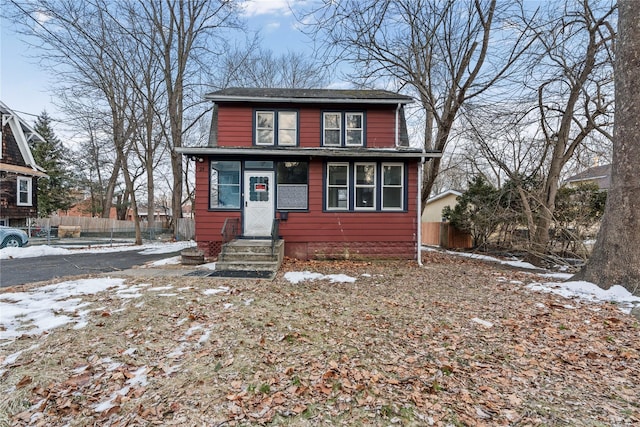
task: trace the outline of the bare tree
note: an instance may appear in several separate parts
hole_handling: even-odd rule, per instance
[[[549,76],[537,86],[539,126],[543,136],[544,148],[541,158],[548,161],[542,192],[541,210],[536,217],[533,245],[538,251],[543,252],[549,239],[549,230],[555,207],[555,202],[562,170],[592,133],[598,132],[610,138],[608,131],[612,119],[613,101],[611,96],[613,45],[615,31],[610,22],[617,6],[610,1],[602,2],[583,0],[576,9],[566,8],[561,16],[551,22],[551,28],[542,27],[538,35],[542,50],[539,62]]]
[[[144,33],[130,33],[138,42],[143,44],[150,53],[155,54],[161,67],[166,94],[169,128],[173,182],[172,216],[174,220],[182,217],[183,189],[183,157],[174,149],[182,146],[184,133],[192,124],[184,125],[185,111],[201,100],[202,96],[193,96],[194,86],[190,85],[198,78],[196,73],[211,67],[214,56],[215,48],[221,56],[227,44],[223,34],[217,34],[216,31],[240,28],[237,3],[229,0],[162,0],[149,2],[139,1],[138,6],[141,18],[147,21],[155,31]]]
[[[340,2],[326,2],[321,8],[312,11],[303,17],[306,22],[313,20],[312,31],[317,41],[325,46],[325,55],[331,59],[347,61],[357,70],[349,76],[361,85],[367,86],[380,85],[403,90],[414,95],[423,111],[424,139],[422,145],[426,150],[445,151],[458,114],[462,106],[491,89],[495,89],[514,68],[517,61],[533,40],[528,24],[518,24],[509,17],[519,10],[517,6],[504,4],[498,7],[496,0],[437,1],[425,0],[348,0]],[[428,162],[423,179],[422,201],[427,200],[440,167],[440,159],[436,158]]]
[[[619,19],[615,66],[615,95],[616,107],[613,140],[614,145],[611,183],[602,224],[590,259],[580,273],[575,277],[590,281],[605,289],[617,284],[622,285],[633,294],[640,296],[640,217],[640,187],[637,180],[640,175],[640,125],[638,121],[640,111],[638,83],[640,74],[640,2],[633,0],[619,0]]]
[[[323,67],[316,61],[302,53],[289,51],[279,55],[274,54],[271,50],[258,48],[254,43],[244,48],[233,50],[225,59],[221,72],[226,78],[225,87],[255,87],[278,88],[320,88],[326,86],[328,79],[327,68]]]
[[[14,1],[14,6],[20,10],[26,20],[25,28],[34,28],[33,23],[38,24],[32,33],[47,49],[43,51],[46,59],[63,70],[60,74],[67,100],[72,99],[69,95],[74,94],[71,106],[74,110],[79,106],[99,106],[106,114],[95,117],[103,122],[103,129],[110,135],[116,157],[105,200],[103,216],[108,217],[119,168],[122,172],[133,210],[137,245],[142,243],[134,186],[134,179],[130,172],[128,160],[132,145],[132,137],[138,122],[135,107],[132,103],[134,86],[131,75],[123,64],[127,64],[132,58],[134,46],[121,36],[121,24],[112,16],[110,8],[114,5],[103,0],[87,2],[39,0],[21,3]]]
[[[536,26],[537,40],[525,57],[531,68],[530,72],[522,75],[522,83],[513,82],[521,96],[497,106],[478,105],[465,109],[465,125],[478,152],[508,178],[520,196],[524,216],[531,236],[530,253],[531,261],[541,261],[548,249],[550,227],[554,220],[555,203],[563,171],[571,164],[588,155],[590,146],[602,145],[602,140],[609,140],[613,114],[613,81],[612,46],[615,33],[609,21],[614,18],[615,6],[611,1],[585,0],[581,2],[566,2],[562,10],[550,4],[547,10],[540,13]],[[522,185],[536,181],[536,186]]]

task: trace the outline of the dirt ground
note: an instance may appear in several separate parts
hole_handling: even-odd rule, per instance
[[[423,269],[414,262],[285,262],[274,281],[183,277],[131,278],[124,283],[139,292],[137,297],[124,298],[113,290],[81,297],[91,310],[87,326],[78,330],[67,324],[37,336],[26,336],[0,345],[0,425],[86,426],[93,425],[116,426],[170,425],[191,426],[280,425],[303,426],[330,425],[369,426],[409,425],[462,426],[623,426],[640,424],[640,325],[636,319],[621,312],[616,305],[587,303],[527,290],[525,284],[541,280],[537,275],[436,253],[427,253]],[[318,280],[294,284],[283,278],[285,272],[306,270],[326,274],[346,274],[356,279],[353,283]],[[7,364],[2,361],[21,350],[19,356]]]

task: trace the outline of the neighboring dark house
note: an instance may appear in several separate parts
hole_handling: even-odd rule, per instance
[[[596,184],[600,190],[607,190],[610,188],[611,178],[611,164],[592,167],[578,174],[571,176],[565,181],[565,185],[570,186],[575,186],[583,184],[592,183]]]
[[[35,163],[28,143],[35,138],[45,141],[31,126],[0,101],[0,109],[2,124],[2,143],[0,147],[0,225],[7,225],[19,227],[26,225],[28,218],[33,218],[37,216],[37,179],[47,176],[42,168]]]
[[[441,155],[409,147],[404,108],[413,98],[386,91],[375,90],[273,89],[231,88],[209,94],[207,98],[215,103],[208,147],[183,147],[176,150],[196,161],[195,205],[196,239],[199,247],[209,256],[218,256],[231,223],[237,224],[232,236],[248,239],[271,239],[276,232],[285,242],[284,255],[300,259],[359,258],[394,258],[415,259],[419,250],[420,221],[419,180],[422,162]]]

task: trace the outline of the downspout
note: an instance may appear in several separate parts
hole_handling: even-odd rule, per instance
[[[401,104],[399,103],[398,102],[395,114],[395,147],[398,147],[399,145],[399,112],[401,108]]]
[[[417,203],[417,255],[418,265],[422,267],[421,247],[422,245],[421,240],[422,236],[421,223],[422,204],[421,197],[423,178],[423,172],[425,160],[425,153],[423,147],[423,153],[418,164],[418,180]]]

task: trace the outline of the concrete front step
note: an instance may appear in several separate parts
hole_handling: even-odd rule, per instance
[[[238,239],[224,245],[216,263],[216,270],[235,270],[262,271],[267,270],[277,272],[284,256],[284,240],[278,240],[272,248],[272,240],[260,240]]]
[[[271,240],[260,240],[238,239],[228,243],[223,246],[223,253],[228,254],[239,252],[244,253],[253,253],[272,254],[272,244]],[[283,245],[283,241],[279,240],[273,249],[274,253],[278,252],[280,246]]]
[[[216,270],[233,271],[277,271],[280,263],[278,261],[274,261],[266,262],[268,261],[261,262],[251,261],[253,262],[237,261],[217,261],[216,264]]]
[[[254,261],[267,262],[269,261],[274,262],[278,262],[278,254],[277,252],[272,255],[271,253],[238,252],[222,252],[219,256],[218,262],[235,261],[239,261],[250,262]]]

